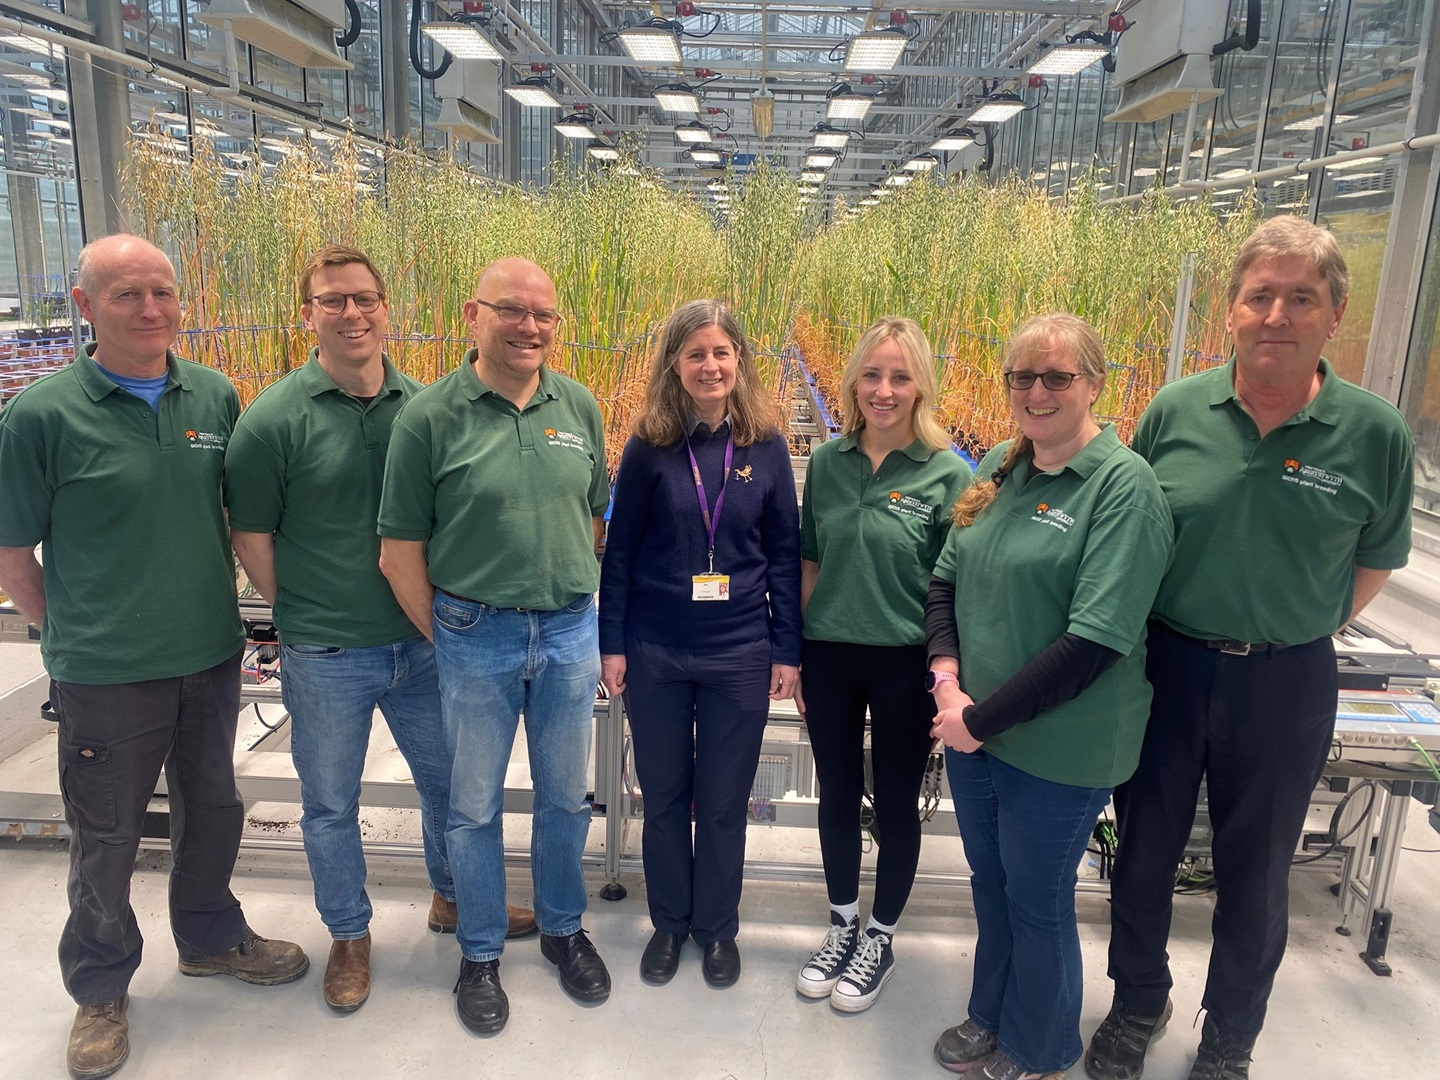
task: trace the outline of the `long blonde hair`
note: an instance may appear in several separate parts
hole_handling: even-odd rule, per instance
[[[859,407],[857,386],[864,368],[874,351],[885,342],[893,340],[903,356],[917,392],[910,424],[915,437],[933,450],[947,449],[951,444],[951,438],[934,418],[933,409],[938,393],[932,349],[924,332],[914,320],[897,316],[882,316],[861,335],[843,372],[840,388],[844,409],[841,433],[847,435],[864,427],[864,420]]]
[[[1097,331],[1082,319],[1067,312],[1054,312],[1030,318],[1014,331],[1007,345],[1003,367],[1004,374],[1013,371],[1018,360],[1058,352],[1073,358],[1087,382],[1103,390],[1107,372],[1102,341]],[[1003,481],[1033,450],[1031,439],[1018,432],[1002,459],[1000,466],[991,476],[968,487],[953,506],[952,519],[956,527],[967,527],[993,502]]]
[[[677,363],[683,343],[696,331],[714,325],[730,339],[737,353],[736,380],[727,402],[735,445],[744,446],[779,434],[776,403],[763,384],[756,365],[752,346],[730,310],[720,300],[702,299],[683,303],[667,320],[653,354],[650,373],[642,406],[632,429],[638,437],[656,447],[678,444],[688,431],[692,403],[679,378]]]

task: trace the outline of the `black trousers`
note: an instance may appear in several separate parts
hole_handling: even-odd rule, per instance
[[[737,937],[749,801],[769,711],[771,648],[768,640],[717,650],[684,649],[627,639],[626,706],[644,802],[642,853],[651,921],[658,930],[690,935],[701,945]]]
[[[873,795],[879,836],[873,918],[884,925],[894,925],[901,916],[913,884],[921,845],[918,797],[932,743],[930,732],[936,709],[931,696],[923,687],[928,661],[924,645],[890,647],[806,640],[803,644],[803,692],[820,793],[818,815],[819,833],[830,903],[840,906],[858,900],[861,857],[860,809],[864,785],[864,742],[867,705],[870,712]]]
[[[181,958],[198,959],[227,952],[247,936],[246,921],[229,885],[244,824],[244,808],[234,781],[233,757],[239,705],[240,652],[218,665],[193,675],[118,685],[51,684],[59,719],[58,742],[60,788],[71,833],[68,892],[71,910],[58,949],[64,986],[78,1004],[93,1004],[121,997],[140,963],[143,941],[130,900],[130,883],[147,807],[163,767],[167,778],[173,863],[169,886],[171,929]]]
[[[1119,841],[1113,884],[1109,972],[1121,1002],[1144,1015],[1160,1014],[1173,982],[1166,949],[1170,929],[1176,869],[1192,827],[1202,776],[1208,792],[1217,898],[1212,924],[1213,943],[1203,1005],[1222,1031],[1249,1037],[1261,1031],[1271,988],[1285,950],[1288,928],[1288,877],[1309,804],[1331,747],[1337,699],[1337,668],[1329,637],[1283,650],[1240,656],[1228,655],[1153,625],[1148,637],[1147,675],[1155,693],[1137,774],[1115,791]]]

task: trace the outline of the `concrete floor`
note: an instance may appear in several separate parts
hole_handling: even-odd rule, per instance
[[[688,945],[680,975],[666,988],[642,984],[636,967],[649,932],[642,881],[627,875],[630,897],[612,904],[596,897],[602,879],[591,875],[587,928],[610,965],[615,989],[608,1003],[586,1008],[568,1000],[533,939],[512,943],[501,965],[513,1018],[498,1037],[472,1037],[455,1019],[451,992],[460,959],[453,938],[430,934],[424,926],[429,894],[418,859],[371,859],[369,890],[375,910],[374,988],[369,1002],[355,1014],[339,1017],[324,1006],[319,988],[329,940],[313,909],[305,861],[298,852],[245,851],[233,885],[258,933],[302,942],[315,964],[304,978],[287,986],[257,989],[224,977],[187,979],[178,974],[165,920],[166,852],[141,852],[132,900],[151,947],[131,989],[132,1054],[121,1078],[273,1080],[342,1076],[350,1080],[480,1073],[490,1080],[547,1076],[600,1080],[783,1080],[944,1076],[929,1054],[936,1034],[964,1014],[975,928],[968,894],[962,889],[917,888],[897,936],[897,973],[870,1012],[847,1017],[794,994],[793,974],[821,938],[827,905],[821,885],[748,880],[742,907],[743,979],[729,991],[710,991],[701,979],[698,948]],[[1376,978],[1357,958],[1364,936],[1340,937],[1328,872],[1294,873],[1290,953],[1281,971],[1252,1073],[1259,1080],[1440,1076],[1440,855],[1411,850],[1401,859],[1389,956],[1394,977]],[[7,1022],[0,1029],[0,1078],[64,1077],[64,1050],[73,1008],[57,977],[55,946],[66,915],[64,842],[33,839],[0,844],[0,906],[8,933],[0,958],[0,985],[7,989]],[[1148,1080],[1179,1080],[1187,1075],[1198,1037],[1197,1015],[1208,948],[1209,897],[1179,897],[1171,949],[1178,982],[1171,1030],[1154,1044],[1146,1073]],[[1110,988],[1104,974],[1108,910],[1103,896],[1080,896],[1087,997],[1082,1026],[1087,1038],[1109,1006]],[[755,826],[751,834],[751,857],[818,863],[817,839],[808,831]],[[39,650],[0,645],[0,688],[21,687],[0,702],[18,699]],[[962,867],[956,840],[927,836],[922,869],[942,872]],[[28,758],[52,770],[44,725],[30,721],[13,764]],[[1407,846],[1440,850],[1421,806],[1412,804]],[[386,811],[377,836],[415,835],[413,811]],[[266,803],[251,814],[270,835],[283,812]],[[511,872],[512,899],[525,903],[531,892],[524,870]],[[514,823],[510,844],[523,843],[523,819]],[[631,829],[625,849],[634,851],[639,832]]]

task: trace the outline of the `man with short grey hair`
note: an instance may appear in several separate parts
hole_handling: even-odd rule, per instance
[[[70,836],[69,915],[58,950],[65,987],[79,1006],[67,1050],[67,1068],[79,1080],[109,1076],[128,1058],[128,987],[141,959],[142,937],[128,894],[147,808],[162,769],[166,770],[173,860],[169,896],[170,920],[183,975],[227,974],[260,986],[287,982],[303,976],[309,961],[297,944],[263,939],[251,930],[229,886],[245,818],[233,771],[243,638],[221,493],[222,461],[240,407],[235,389],[220,372],[177,358],[171,351],[181,315],[174,269],[164,253],[139,236],[114,235],[84,248],[73,298],[96,335],[70,366],[29,386],[0,413],[0,586],[41,631],[41,648],[58,716],[59,781]]]

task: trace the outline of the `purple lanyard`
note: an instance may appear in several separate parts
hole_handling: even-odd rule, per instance
[[[700,507],[707,535],[709,573],[714,573],[714,556],[716,536],[725,496],[725,490],[733,460],[734,442],[733,433],[727,439],[721,488],[716,500],[713,516],[709,510],[700,470],[688,437],[686,443]]]

